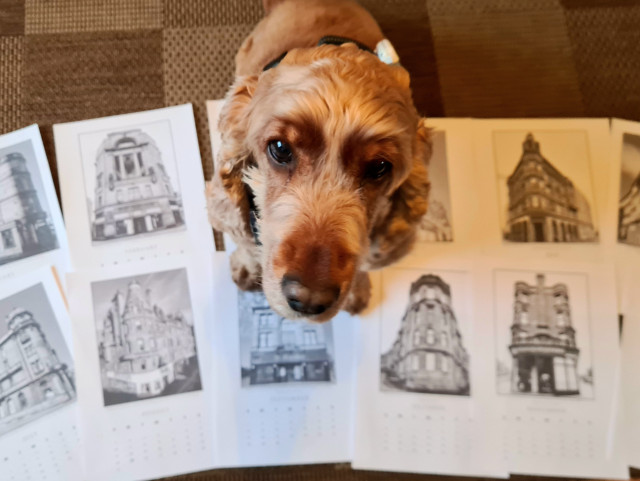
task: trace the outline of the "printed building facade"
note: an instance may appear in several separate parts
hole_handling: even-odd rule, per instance
[[[47,212],[42,208],[24,157],[21,153],[11,153],[0,158],[0,265],[4,263],[53,249],[57,248],[57,241],[53,227],[50,223]]]
[[[408,305],[395,341],[390,350],[381,356],[381,372],[387,383],[399,389],[429,393],[468,394],[470,390],[469,377],[469,356],[463,344],[456,317],[452,308],[450,287],[438,276],[429,274],[422,276],[411,285]]]
[[[130,283],[126,295],[118,291],[112,299],[110,308],[103,320],[102,329],[98,331],[99,351],[103,389],[107,391],[131,394],[141,398],[160,395],[166,387],[177,379],[182,379],[184,371],[197,362],[194,329],[184,318],[181,313],[165,314],[162,309],[152,303],[150,289],[144,292],[140,284],[134,281]]]
[[[250,360],[249,384],[256,384],[282,382],[323,381],[332,381],[333,373],[333,359],[327,348],[328,341],[325,337],[325,325],[284,319],[273,312],[265,302],[265,305],[252,306],[251,311],[252,332]]]
[[[514,171],[507,181],[509,205],[506,238],[511,241],[528,242],[579,242],[596,240],[597,234],[593,224],[590,205],[585,196],[573,185],[572,181],[556,169],[541,153],[539,143],[529,133],[523,143],[523,152],[521,158]]]
[[[65,364],[60,363],[56,353],[49,343],[38,322],[30,312],[21,308],[16,308],[7,317],[8,332],[0,340],[0,434],[14,428],[67,403],[76,397],[74,381]],[[45,322],[56,322],[52,319]]]
[[[441,202],[432,199],[430,200],[427,213],[423,216],[418,233],[418,238],[420,241],[441,242],[453,241],[452,228],[447,215],[447,210]]]
[[[95,165],[96,177],[93,213],[93,240],[103,240],[134,235],[180,226],[184,224],[184,217],[181,197],[173,188],[163,162],[162,155],[152,138],[140,130],[110,133],[99,149]]]
[[[511,344],[509,348],[513,361],[511,376],[511,391],[515,393],[528,393],[558,395],[575,395],[580,393],[577,367],[579,351],[576,345],[574,328],[572,326],[568,292],[566,284],[544,285],[545,279],[544,275],[537,275],[537,285],[530,285],[524,282],[517,282],[515,286],[514,319],[511,329]]]
[[[623,242],[635,245],[640,245],[640,175],[638,175],[627,192],[622,198],[619,204],[619,213],[618,236],[619,240]]]

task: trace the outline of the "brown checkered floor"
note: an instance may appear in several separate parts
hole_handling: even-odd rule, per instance
[[[210,177],[212,168],[204,100],[220,98],[232,80],[233,58],[238,45],[263,14],[259,0],[0,0],[0,134],[34,123],[39,123],[57,184],[51,124],[156,108],[189,102],[194,104],[205,175]],[[640,121],[640,0],[363,0],[398,50],[402,61],[411,73],[416,105],[427,116],[525,117],[614,116]],[[331,480],[424,479],[428,477],[351,471],[345,465],[310,467],[272,468],[220,471],[171,479],[194,480]]]

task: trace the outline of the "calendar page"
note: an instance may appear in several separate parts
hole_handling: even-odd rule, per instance
[[[478,300],[474,293],[472,260],[459,255],[407,261],[385,269],[373,277],[373,297],[369,308],[360,321],[354,464],[354,468],[453,475],[507,477],[507,471],[501,455],[501,430],[497,429],[502,401],[493,399],[490,382],[492,367],[488,354],[492,351],[493,339],[487,320],[477,314]]]
[[[70,269],[67,237],[49,166],[37,124],[0,136],[0,282],[44,265],[54,265],[62,277]]]
[[[555,261],[502,259],[481,261],[475,287],[479,300],[478,313],[486,322],[486,330],[494,334],[494,400],[503,404],[500,427],[504,433],[502,451],[511,473],[575,477],[628,479],[628,473],[620,450],[613,451],[618,402],[619,342],[614,270],[612,265]]]
[[[95,480],[133,480],[154,478],[211,468],[214,464],[213,412],[214,408],[214,380],[211,365],[211,344],[209,328],[214,319],[211,272],[208,252],[197,252],[189,257],[180,257],[71,274],[68,278],[70,303],[76,349],[78,390],[84,431],[83,444],[87,463]]]
[[[74,264],[83,268],[101,268],[140,260],[160,258],[179,253],[187,244],[199,249],[213,251],[213,235],[207,218],[204,181],[193,116],[192,106],[188,104],[174,107],[58,125],[53,126],[61,184],[61,190]]]
[[[640,411],[638,407],[638,400],[640,396],[640,286],[637,281],[628,288],[622,307],[624,319],[623,328],[623,342],[621,392],[623,403],[624,433],[623,440],[620,444],[620,449],[624,450],[627,463],[635,468],[640,470]],[[636,270],[640,272],[640,255],[633,260]]]
[[[42,480],[79,481],[83,479],[83,464],[78,423],[78,410],[76,378],[77,365],[72,355],[71,325],[62,295],[50,269],[44,268],[13,277],[0,283],[0,470],[3,481],[38,481]]]
[[[609,259],[616,223],[615,214],[608,209],[608,193],[611,170],[609,119],[516,119],[512,120],[474,120],[474,145],[476,164],[476,193],[481,215],[477,215],[474,229],[476,241],[485,254],[518,258],[531,257],[564,260],[592,261]]]
[[[271,311],[262,292],[240,292],[231,279],[228,255],[217,252],[214,263],[216,316],[213,353],[218,395],[216,444],[219,462],[224,466],[272,465],[341,462],[350,460],[353,391],[354,319],[342,313],[326,324],[286,320]]]

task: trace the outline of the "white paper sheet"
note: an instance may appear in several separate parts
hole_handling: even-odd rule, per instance
[[[70,320],[58,285],[50,269],[44,267],[0,282],[0,471],[3,481],[47,480],[74,481],[83,479],[83,461],[78,423],[78,407],[75,376],[77,366],[72,357]]]
[[[640,469],[640,412],[637,401],[640,395],[640,314],[640,212],[637,207],[640,196],[638,192],[637,180],[640,175],[640,123],[614,119],[611,126],[612,146],[612,166],[613,172],[610,188],[610,212],[615,213],[617,229],[615,235],[617,242],[615,249],[615,256],[620,311],[623,316],[623,344],[621,394],[623,401],[624,434],[618,448],[624,450],[628,464]]]
[[[612,451],[618,400],[616,393],[620,351],[619,344],[614,271],[611,264],[588,264],[575,262],[501,259],[480,262],[475,294],[483,301],[478,305],[478,315],[487,321],[485,327],[489,333],[492,326],[495,339],[494,399],[505,403],[500,427],[504,432],[503,450],[511,473],[556,476],[628,479],[628,474],[621,451]]]
[[[191,104],[174,107],[58,125],[53,126],[63,201],[73,261],[76,266],[84,269],[109,266],[147,259],[157,259],[184,252],[189,248],[213,251],[213,236],[207,217],[203,175]]]
[[[71,274],[68,278],[70,306],[76,347],[77,381],[83,425],[83,445],[87,463],[95,480],[134,480],[161,477],[211,468],[214,464],[214,379],[211,367],[211,342],[209,328],[214,321],[210,253],[204,252],[187,257],[174,257],[155,261]]]
[[[0,136],[0,281],[32,270],[43,265],[54,265],[62,278],[70,268],[66,233],[48,162],[37,124]]]
[[[475,294],[471,259],[459,256],[448,258],[442,255],[436,258],[402,262],[397,266],[387,268],[373,278],[374,291],[370,307],[362,317],[360,327],[354,468],[416,472],[453,475],[507,477],[507,473],[501,452],[501,431],[495,427],[499,424],[500,402],[495,402],[491,393],[492,364],[488,355],[492,350],[493,341],[485,319],[477,315],[477,304],[482,301]]]
[[[228,466],[273,465],[337,462],[350,460],[353,389],[354,319],[341,313],[329,323],[316,324],[284,320],[270,310],[262,294],[240,292],[231,279],[228,256],[219,252],[214,257],[216,319],[213,352],[218,392],[216,446],[220,465]]]

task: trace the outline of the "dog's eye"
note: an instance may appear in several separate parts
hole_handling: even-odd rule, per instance
[[[365,172],[365,177],[373,180],[377,180],[382,178],[391,172],[392,168],[392,164],[385,160],[378,160],[371,163],[367,165]]]
[[[293,154],[290,146],[286,143],[280,140],[271,140],[268,145],[267,150],[270,156],[276,163],[281,164],[286,164],[290,162],[293,158]]]

